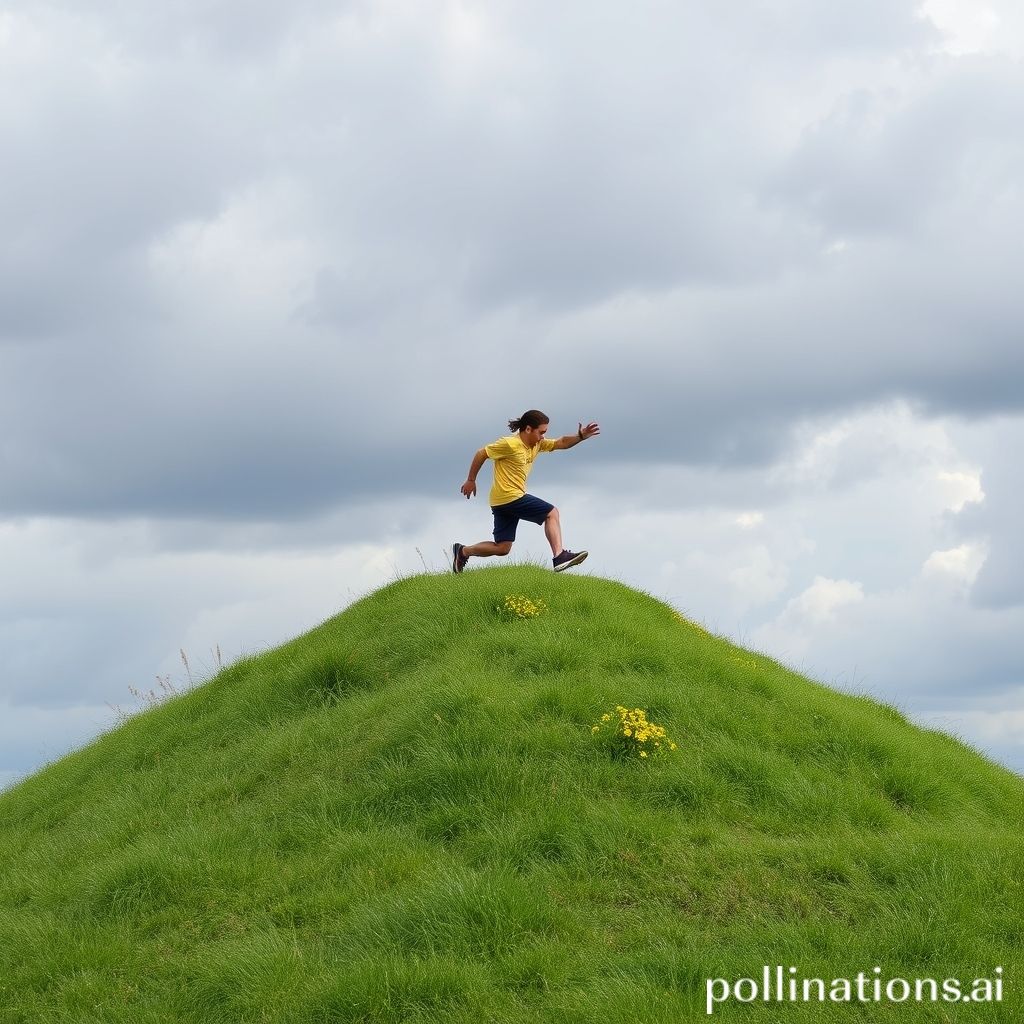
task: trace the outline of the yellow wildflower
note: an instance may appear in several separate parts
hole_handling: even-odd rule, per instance
[[[652,756],[645,744],[651,742],[655,757],[662,755],[663,739],[668,750],[676,750],[678,746],[667,737],[665,728],[647,720],[645,709],[639,708],[629,709],[620,705],[615,705],[618,721],[614,724],[615,715],[609,712],[604,713],[598,723],[592,726],[591,734],[602,734],[611,751],[613,757],[637,755],[643,759],[648,759]]]
[[[539,616],[547,607],[544,601],[540,599],[533,600],[523,595],[506,595],[504,605],[499,607],[499,611],[503,610],[519,618],[533,618]]]

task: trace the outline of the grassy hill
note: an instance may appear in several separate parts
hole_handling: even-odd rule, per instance
[[[423,575],[392,583],[281,648],[236,662],[206,684],[133,719],[0,796],[0,1022],[214,1022],[673,1022],[706,1019],[706,979],[762,979],[764,965],[798,968],[798,977],[940,979],[1002,979],[1002,1002],[720,1003],[711,1019],[759,1021],[1009,1021],[1022,1019],[1024,782],[952,738],[912,726],[896,711],[866,698],[842,695],[703,631],[657,600],[612,581],[509,564],[453,575]],[[678,747],[648,758],[612,758],[593,728],[618,705],[644,709]],[[502,608],[508,594],[545,602],[540,615],[522,620]]]

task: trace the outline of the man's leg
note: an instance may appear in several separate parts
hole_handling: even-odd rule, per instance
[[[562,551],[562,540],[559,513],[557,507],[552,509],[544,521],[544,530],[552,551],[553,557],[557,557]]]
[[[476,544],[463,546],[461,554],[465,557],[476,556],[480,557],[499,556],[507,555],[511,550],[513,543],[512,541],[493,542],[489,541],[484,541]]]
[[[587,551],[573,552],[563,548],[562,543],[560,520],[558,509],[553,507],[544,521],[545,532],[553,553],[553,568],[557,573],[579,564],[587,558]]]

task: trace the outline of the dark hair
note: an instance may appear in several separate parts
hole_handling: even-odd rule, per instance
[[[534,409],[526,411],[519,419],[508,421],[508,426],[510,430],[517,432],[527,427],[536,428],[542,425],[550,422],[549,417],[539,410]]]

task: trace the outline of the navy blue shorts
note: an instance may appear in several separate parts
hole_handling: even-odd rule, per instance
[[[512,502],[491,507],[494,517],[494,527],[493,536],[496,543],[515,540],[518,522],[524,519],[541,525],[555,506],[533,495],[526,494]]]

